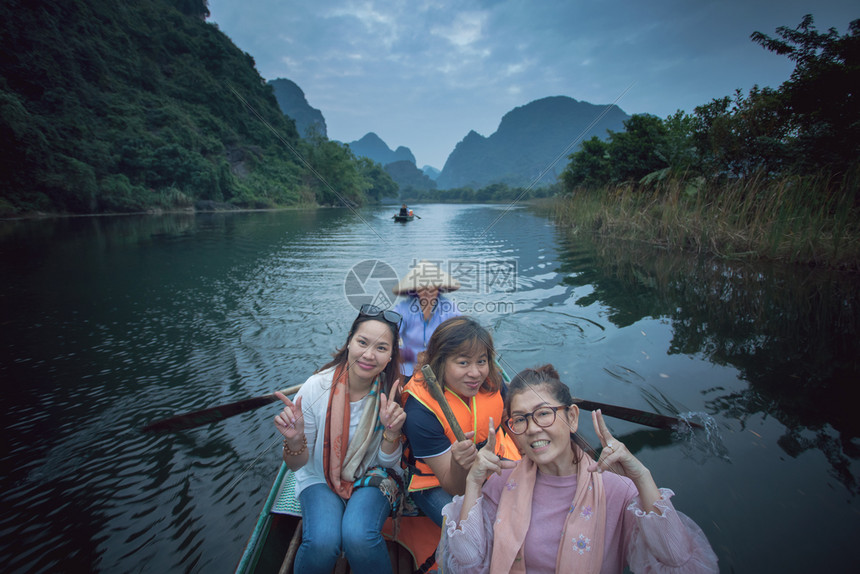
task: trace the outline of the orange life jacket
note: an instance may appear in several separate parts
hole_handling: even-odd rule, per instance
[[[502,426],[503,408],[503,401],[501,393],[497,391],[492,393],[481,391],[467,403],[464,399],[446,387],[444,391],[445,397],[464,433],[476,430],[471,440],[477,444],[483,443],[488,437],[489,418],[492,417],[496,428],[496,446],[495,451],[498,456],[517,461],[521,458],[517,447]],[[404,387],[402,395],[403,404],[410,395],[434,413],[444,430],[445,434],[452,444],[457,440],[440,406],[433,398],[425,384],[423,375],[417,371]],[[408,488],[409,492],[441,486],[429,465],[418,459],[408,461],[413,473]]]

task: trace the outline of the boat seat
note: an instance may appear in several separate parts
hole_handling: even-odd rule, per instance
[[[295,476],[292,472],[287,472],[285,476],[275,500],[272,505],[271,509],[271,513],[291,515],[301,517],[301,505],[295,494],[296,481]]]

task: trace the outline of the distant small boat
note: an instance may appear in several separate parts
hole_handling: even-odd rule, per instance
[[[400,215],[398,214],[393,216],[394,221],[397,222],[408,222],[413,220],[414,219],[414,215]]]

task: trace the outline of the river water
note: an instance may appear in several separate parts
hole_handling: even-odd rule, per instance
[[[542,216],[520,207],[431,205],[413,206],[421,218],[407,224],[393,223],[390,208],[80,218],[0,222],[0,411],[3,417],[0,541],[0,562],[6,572],[232,572],[280,463],[280,441],[271,423],[277,404],[201,428],[169,434],[141,433],[141,426],[170,415],[265,394],[303,381],[341,345],[359,302],[390,303],[387,281],[421,258],[432,259],[461,279],[464,288],[452,295],[459,306],[491,328],[508,372],[552,362],[579,397],[666,414],[690,413],[709,428],[692,434],[656,430],[612,418],[611,428],[651,470],[659,485],[675,490],[675,505],[701,525],[719,556],[722,572],[796,572],[857,570],[855,544],[860,530],[858,420],[852,387],[860,380],[860,299],[857,278],[806,268],[717,262],[629,244],[593,244],[588,237],[567,235]],[[588,416],[581,433],[596,444]]]

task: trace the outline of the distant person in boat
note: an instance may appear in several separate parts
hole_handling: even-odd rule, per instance
[[[400,329],[401,361],[401,371],[407,379],[412,374],[418,354],[426,349],[427,343],[437,326],[447,319],[461,314],[454,302],[442,295],[442,293],[454,291],[460,288],[460,283],[433,263],[423,259],[413,267],[393,289],[394,294],[407,296],[395,306],[394,311],[404,316]]]
[[[405,203],[401,206],[399,214],[401,216],[406,216],[410,215],[410,213],[408,209],[406,204]]]
[[[420,355],[418,368],[403,390],[404,408],[407,416],[404,430],[409,445],[408,462],[413,471],[408,489],[413,500],[423,512],[438,525],[442,525],[442,508],[452,500],[453,495],[465,493],[467,475],[477,456],[477,452],[487,438],[490,421],[502,421],[504,390],[503,378],[495,362],[495,353],[491,335],[472,318],[460,316],[446,320],[434,332],[424,353]],[[458,441],[439,404],[432,398],[420,368],[424,363],[431,367],[457,420],[468,439]],[[500,428],[495,446],[497,455],[517,460],[520,455],[506,433]]]
[[[567,388],[551,365],[520,372],[509,384],[505,401],[505,425],[525,456],[517,463],[502,460],[492,450],[498,436],[490,426],[488,443],[479,452],[469,472],[465,492],[442,510],[446,521],[437,557],[446,574],[489,572],[555,573],[572,571],[590,573],[621,574],[625,567],[634,572],[718,573],[717,558],[701,529],[689,518],[675,510],[670,498],[675,494],[670,489],[658,489],[650,472],[628,449],[609,432],[600,411],[592,413],[592,422],[603,449],[596,461],[586,452],[593,452],[576,432],[580,413]]]
[[[406,416],[398,401],[399,371],[398,327],[401,320],[400,314],[365,304],[350,328],[345,345],[334,354],[333,360],[324,365],[304,383],[293,402],[281,393],[276,393],[285,406],[273,422],[284,439],[283,459],[296,476],[296,495],[302,506],[303,539],[296,558],[294,571],[304,573],[331,572],[342,550],[354,572],[391,573],[386,544],[380,531],[397,500],[401,453],[401,430]]]

